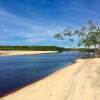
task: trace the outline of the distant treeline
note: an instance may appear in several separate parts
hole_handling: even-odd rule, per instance
[[[41,51],[60,51],[64,50],[64,48],[53,46],[0,46],[0,50],[28,50]]]
[[[0,50],[28,50],[32,51],[30,50],[39,51],[76,51],[87,52],[85,51],[90,52],[94,52],[94,49],[80,48],[66,48],[54,46],[0,46]]]
[[[74,51],[87,52],[95,52],[95,49],[93,48],[89,49],[87,48],[64,48],[64,51]]]

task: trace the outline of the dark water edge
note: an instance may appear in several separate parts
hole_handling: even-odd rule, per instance
[[[65,67],[65,66],[70,64],[75,61],[74,60],[78,58],[78,53],[76,52],[77,53],[69,52],[65,52],[61,53],[45,54],[32,55],[22,56],[10,56],[0,57],[0,97],[4,96],[19,89],[24,87],[37,81],[47,76],[60,69]]]

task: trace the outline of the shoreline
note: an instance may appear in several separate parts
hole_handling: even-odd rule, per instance
[[[45,78],[35,83],[25,87],[0,99],[1,100],[99,100],[100,98],[100,86],[99,88],[100,80],[100,58],[96,58],[94,59],[80,59],[75,61],[77,62],[73,64],[68,67],[63,68],[57,71]]]
[[[57,53],[59,51],[0,51],[0,56],[10,56],[23,55],[27,55],[40,54],[53,53]]]

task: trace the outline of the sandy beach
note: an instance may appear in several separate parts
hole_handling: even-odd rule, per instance
[[[39,54],[52,53],[56,53],[58,51],[0,51],[0,56],[8,56],[21,55],[26,55]]]
[[[94,58],[96,59],[79,60],[76,61],[76,63],[62,69],[61,69],[47,77],[39,81],[24,88],[17,91],[16,92],[2,98],[0,100],[100,100],[100,59],[98,58]]]

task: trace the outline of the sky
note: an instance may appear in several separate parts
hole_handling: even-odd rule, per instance
[[[78,27],[85,23],[89,20],[93,20],[97,22],[99,22],[100,20],[100,0],[0,0],[0,45],[45,45],[43,46],[47,45],[62,46],[67,47],[68,45],[59,40],[57,40],[53,38],[54,34],[63,31],[67,26]],[[74,43],[74,47],[76,46],[77,42],[76,40]]]

